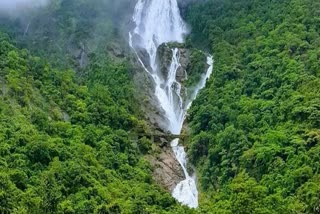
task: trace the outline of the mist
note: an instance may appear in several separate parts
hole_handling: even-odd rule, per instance
[[[0,14],[3,15],[20,16],[21,14],[26,12],[29,11],[40,8],[46,5],[50,1],[48,0],[0,0]]]

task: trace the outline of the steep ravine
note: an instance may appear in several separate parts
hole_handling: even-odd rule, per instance
[[[192,72],[190,64],[192,61],[192,51],[185,48],[183,44],[184,36],[188,33],[188,29],[185,23],[181,18],[177,0],[160,1],[152,0],[139,0],[136,5],[132,20],[134,24],[134,28],[129,32],[129,43],[138,61],[141,65],[143,74],[138,74],[141,88],[144,88],[150,99],[147,99],[149,108],[144,109],[148,118],[155,126],[160,128],[165,133],[170,133],[176,135],[180,135],[187,111],[200,89],[203,88],[207,79],[210,75],[212,70],[212,58],[200,52],[200,58],[206,65],[203,70],[199,73]],[[195,175],[190,175],[187,169],[187,158],[183,146],[179,145],[179,138],[169,142],[162,147],[158,157],[150,157],[150,161],[154,168],[154,176],[156,180],[167,188],[178,201],[192,208],[198,207],[198,192],[195,180]],[[187,81],[189,78],[195,81],[186,89]],[[192,74],[199,77],[194,79]]]

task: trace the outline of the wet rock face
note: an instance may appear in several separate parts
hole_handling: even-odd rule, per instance
[[[168,139],[159,138],[161,139],[155,139],[154,146],[156,149],[147,158],[151,165],[153,170],[153,177],[155,181],[170,192],[172,192],[178,183],[184,180],[185,176],[183,171],[173,152]],[[163,133],[167,132],[169,122],[164,113],[163,110],[159,109],[159,104],[155,94],[154,82],[151,76],[146,72],[138,61],[136,61],[137,69],[134,76],[134,80],[137,86],[139,92],[137,96],[141,103],[141,108],[145,115],[146,120],[149,121],[150,129],[154,131],[157,130]],[[187,97],[187,86],[188,78],[192,78],[194,72],[191,68],[192,64],[193,51],[185,48],[184,44],[174,43],[161,44],[157,51],[157,63],[160,74],[164,80],[168,80],[168,73],[173,57],[173,49],[177,48],[179,56],[177,57],[179,60],[180,66],[177,70],[176,75],[176,79],[181,85],[180,95],[186,99]],[[149,62],[148,54],[145,54],[143,50],[137,49],[140,58],[149,69],[148,60]],[[172,87],[178,87],[179,84],[173,84]]]
[[[157,50],[157,59],[159,67],[160,72],[165,80],[166,78],[167,80],[168,72],[169,68],[172,61],[173,53],[170,47],[165,43],[161,45],[160,45],[158,49]]]
[[[179,63],[180,65],[177,70],[176,75],[176,79],[181,85],[180,96],[184,98],[188,97],[187,96],[186,91],[187,93],[184,82],[188,79],[187,69],[190,63],[190,51],[184,47],[184,44],[176,43],[164,43],[158,47],[157,54],[158,71],[161,75],[165,81],[168,80],[168,74],[173,58],[174,51],[173,53],[173,51],[176,47],[178,50],[178,54],[177,58],[179,59]],[[173,84],[172,87],[178,87],[177,85]]]
[[[134,64],[137,66],[137,71],[135,72],[134,79],[139,93],[136,95],[141,102],[141,110],[145,113],[145,117],[150,123],[152,127],[156,127],[162,129],[163,131],[167,131],[169,121],[167,119],[162,109],[159,109],[159,104],[157,99],[154,94],[155,92],[154,83],[152,78],[144,69],[141,65],[139,61],[136,60]],[[172,62],[173,56],[173,49],[178,48],[179,60],[180,66],[177,70],[176,75],[176,79],[181,85],[180,96],[187,99],[187,92],[186,83],[190,74],[188,74],[189,69],[191,60],[191,52],[189,49],[185,48],[184,44],[176,43],[164,43],[159,46],[157,50],[157,58],[158,70],[165,81],[168,79],[168,74],[170,66]],[[150,68],[149,61],[150,61],[148,53],[143,49],[136,48],[136,53],[149,71],[153,70]],[[178,87],[174,83],[172,87]],[[139,40],[138,36],[134,39]]]
[[[180,83],[182,83],[187,80],[188,77],[187,72],[187,68],[190,62],[190,52],[189,50],[184,48],[180,48],[179,50],[180,56],[180,63],[181,65],[177,71],[176,78]]]
[[[157,59],[159,67],[159,70],[165,80],[168,78],[168,74],[169,68],[172,62],[173,53],[172,48],[178,47],[179,51],[179,57],[181,66],[177,69],[176,79],[181,83],[187,79],[187,75],[186,71],[190,61],[190,51],[182,46],[181,44],[169,44],[163,43],[165,44],[160,45],[157,51]]]
[[[156,157],[150,157],[150,162],[153,169],[153,176],[156,182],[163,186],[167,190],[170,192],[174,191],[173,190],[179,182],[185,179],[185,177],[182,169],[179,163],[176,159],[171,147],[169,146],[170,145],[166,146],[161,149],[161,153]]]
[[[156,100],[155,93],[154,82],[152,78],[144,69],[141,65],[137,58],[133,55],[131,59],[131,62],[133,66],[133,74],[134,72],[133,80],[136,87],[136,91],[135,96],[137,101],[138,100],[141,106],[141,110],[144,114],[144,118],[149,122],[150,129],[154,130],[159,129],[165,132],[165,127],[168,127],[169,122],[165,116],[164,112],[158,108],[159,104],[157,98]]]
[[[136,53],[146,68],[147,69],[150,71],[152,70],[151,68],[150,61],[150,57],[148,53],[144,48],[139,45],[141,42],[141,37],[139,35],[135,34],[132,37],[132,41],[134,45],[133,44],[135,51],[136,49]],[[143,70],[145,69],[140,69]]]
[[[139,49],[137,52],[138,55],[141,60],[145,66],[149,71],[152,70],[149,61],[150,63],[150,57],[145,49]]]

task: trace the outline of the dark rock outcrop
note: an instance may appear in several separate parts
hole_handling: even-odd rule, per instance
[[[168,45],[169,44],[163,43],[165,44],[160,45],[157,51],[157,61],[159,66],[159,70],[162,75],[164,79],[167,79],[168,75],[168,71],[171,63],[172,61],[173,53],[171,49]]]

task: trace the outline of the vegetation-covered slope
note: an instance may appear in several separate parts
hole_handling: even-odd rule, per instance
[[[152,169],[145,157],[153,153],[151,142],[145,138],[133,142],[130,136],[137,132],[141,133],[149,127],[142,119],[139,103],[135,98],[136,92],[133,81],[133,67],[128,60],[123,50],[126,43],[121,35],[126,16],[131,16],[132,1],[90,0],[59,0],[51,2],[48,7],[15,16],[0,16],[0,31],[8,33],[10,37],[0,32],[0,213],[135,213],[181,213],[190,212],[187,208],[180,206],[152,177]],[[86,63],[80,67],[82,55]]]
[[[116,1],[110,0],[55,0],[50,2],[47,6],[37,9],[23,11],[21,10],[14,12],[10,16],[6,14],[4,15],[0,13],[0,28],[12,36],[19,45],[26,48],[34,53],[47,59],[57,67],[77,68],[84,67],[87,63],[87,59],[90,54],[105,51],[106,46],[113,42],[117,41],[118,45],[126,44],[123,36],[126,32],[124,30],[131,15],[134,1],[126,0],[120,0]]]
[[[7,36],[0,34],[0,41],[0,192],[0,213],[113,213],[184,213],[184,208],[180,207],[170,195],[153,182],[149,165],[142,156],[150,151],[151,142],[145,139],[134,143],[129,140],[128,134],[144,127],[144,122],[138,119],[139,112],[134,104],[132,83],[130,79],[130,68],[125,62],[115,63],[104,57],[104,61],[95,57],[88,68],[89,77],[80,84],[73,70],[60,71],[51,67],[40,58],[31,56],[27,50],[20,50],[11,44]]]
[[[140,111],[134,96],[135,90],[132,82],[131,67],[124,57],[112,61],[108,45],[112,42],[121,43],[121,29],[123,17],[116,8],[120,5],[129,5],[125,10],[130,11],[129,0],[118,1],[104,0],[56,0],[45,10],[30,14],[19,20],[0,17],[0,29],[12,36],[13,40],[0,33],[0,213],[195,213],[319,213],[320,203],[320,28],[319,2],[310,0],[253,0],[216,0],[196,1],[184,10],[187,20],[193,28],[187,42],[188,47],[200,47],[214,54],[215,64],[212,77],[191,108],[189,118],[192,134],[188,147],[191,162],[196,166],[201,195],[199,210],[189,210],[177,204],[174,199],[153,181],[150,167],[143,156],[151,151],[151,142],[144,138],[136,143],[129,140],[129,134],[146,129],[145,122],[140,119]],[[200,63],[201,54],[195,53],[192,57],[195,72],[206,65]],[[85,66],[78,66],[82,52],[88,60]],[[77,68],[78,73],[63,68]],[[191,85],[194,80],[190,79],[187,84]]]
[[[195,4],[187,10],[187,18],[192,27],[192,33],[188,41],[190,45],[208,47],[214,54],[215,63],[213,76],[191,108],[189,120],[193,132],[189,147],[190,160],[197,166],[199,179],[201,186],[203,211],[210,213],[319,213],[320,207],[320,43],[320,5],[319,1],[301,0],[259,1],[235,0],[209,0],[202,4]]]

